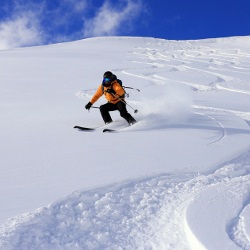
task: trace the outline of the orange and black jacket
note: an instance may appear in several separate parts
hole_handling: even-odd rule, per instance
[[[125,92],[121,85],[115,80],[114,80],[111,85],[111,86],[108,87],[102,86],[102,84],[99,86],[96,92],[93,96],[91,100],[90,99],[91,104],[94,104],[104,93],[105,97],[109,103],[113,103],[114,104],[120,101],[120,97],[122,99],[124,99]],[[114,95],[107,92],[106,93],[107,89],[112,89],[114,90],[116,94]]]

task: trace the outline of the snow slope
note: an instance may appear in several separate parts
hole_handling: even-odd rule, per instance
[[[250,89],[250,51],[249,47],[250,37],[238,37],[189,41],[172,41],[150,38],[114,37],[102,37],[55,45],[0,51],[1,122],[0,126],[1,146],[0,168],[1,172],[0,249],[250,249]],[[109,127],[121,129],[119,133],[105,134],[100,130],[93,132],[80,132],[73,129],[74,125],[97,127],[103,124],[98,109],[85,110],[84,106],[90,99],[102,78],[102,74],[109,69],[123,80],[124,85],[138,88],[142,91],[129,90],[128,104],[140,111],[136,114],[128,107],[138,123],[131,127],[126,127],[126,123],[116,112],[112,112],[114,123]],[[94,106],[106,103],[102,97]]]

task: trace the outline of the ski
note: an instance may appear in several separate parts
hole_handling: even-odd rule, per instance
[[[79,125],[73,127],[76,128],[81,131],[91,132],[94,131],[99,130],[104,126],[93,128],[87,127],[77,126]],[[116,130],[112,129],[103,129],[103,132],[112,132],[113,130],[113,132]]]
[[[82,131],[92,131],[96,130],[96,128],[92,128],[79,126],[74,126],[74,128],[76,128]]]
[[[103,129],[103,133],[110,132],[117,132],[117,130],[113,129]]]
[[[109,132],[113,133],[111,132],[117,132],[124,129],[125,127],[126,129],[126,126],[122,127],[116,126],[115,127],[114,129],[112,128],[113,126],[111,128],[104,128],[108,125],[104,125],[99,127],[85,127],[76,125],[76,126],[73,127],[77,129],[78,129],[78,130],[87,132],[98,131],[102,131],[104,133]]]

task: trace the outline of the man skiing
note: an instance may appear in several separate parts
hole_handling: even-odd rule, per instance
[[[111,123],[112,119],[109,113],[111,111],[119,110],[121,117],[122,117],[130,124],[128,125],[132,125],[137,122],[136,121],[127,111],[126,107],[125,96],[125,92],[123,88],[120,83],[119,83],[117,78],[112,72],[108,71],[104,73],[103,78],[102,84],[100,85],[90,101],[85,107],[88,111],[94,103],[104,94],[108,102],[105,104],[100,106],[100,111],[105,124]]]

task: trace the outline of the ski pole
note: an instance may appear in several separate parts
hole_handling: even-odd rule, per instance
[[[122,99],[116,94],[110,93],[111,95],[121,101],[128,106],[135,112],[133,113],[137,113],[138,111],[139,110],[135,109],[130,105],[123,99]]]
[[[125,101],[126,100],[119,98],[121,97],[117,97],[117,98],[125,104],[131,108],[134,112],[135,113],[139,112],[137,111],[139,110],[135,109]],[[112,94],[115,98],[116,96],[114,94],[113,94]]]
[[[129,87],[123,86],[123,88],[126,88],[136,90],[139,92],[140,92],[140,89]]]
[[[120,98],[118,98],[118,99],[131,108],[134,112],[135,113],[139,112],[137,111],[139,110],[135,109],[131,106],[124,100]]]

